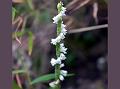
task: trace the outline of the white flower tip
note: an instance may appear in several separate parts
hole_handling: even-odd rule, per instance
[[[51,39],[51,44],[56,45],[57,42],[56,39]]]
[[[49,84],[50,87],[54,87],[58,84],[59,84],[60,81],[58,80],[56,81],[54,81],[50,83]]]
[[[50,62],[53,67],[56,63],[56,59],[52,58]]]
[[[65,66],[64,64],[61,64],[60,67],[61,68]]]
[[[69,73],[65,70],[61,70],[61,75],[66,76],[67,76],[67,73]]]
[[[66,58],[64,54],[62,52],[60,55],[61,60],[65,60]]]
[[[64,39],[65,38],[64,33],[60,33],[58,37],[60,37],[60,39]]]
[[[56,87],[55,82],[52,82],[50,83],[49,84],[50,87],[55,87],[55,85]]]
[[[61,59],[59,57],[56,61],[56,64],[61,64]]]
[[[58,79],[55,83],[55,84],[59,84],[60,80]]]
[[[64,79],[65,78],[61,75],[60,74],[59,78],[62,82]]]
[[[63,43],[61,43],[60,46],[60,51],[65,54],[67,53],[66,50],[67,52],[67,48],[65,48]]]
[[[53,58],[52,58],[50,62],[52,66],[55,66],[57,64],[61,64],[61,59],[59,57],[57,60]]]

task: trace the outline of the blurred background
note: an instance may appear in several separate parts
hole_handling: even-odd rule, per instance
[[[66,28],[68,31],[68,33],[64,41],[65,45],[68,49],[67,58],[65,62],[65,66],[66,67],[62,68],[68,70],[69,73],[73,73],[75,75],[73,76],[67,77],[61,84],[61,89],[108,89],[107,84],[108,86],[108,77],[107,73],[108,69],[107,64],[107,56],[108,50],[107,46],[108,36],[108,0],[62,0],[60,1],[63,1],[64,5],[67,9],[66,15],[63,19],[65,24],[66,24]],[[36,78],[47,74],[54,73],[54,68],[50,65],[50,61],[52,57],[55,57],[55,50],[54,46],[50,43],[51,38],[57,37],[56,36],[56,25],[52,23],[52,19],[56,14],[57,16],[57,10],[56,6],[57,4],[60,0],[12,0],[12,44],[13,66],[13,80],[15,83],[13,89],[50,89],[48,83],[51,81],[43,82],[39,82],[30,87],[29,82],[30,80],[34,80]]]

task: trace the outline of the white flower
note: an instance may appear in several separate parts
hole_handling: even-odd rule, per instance
[[[54,83],[57,84],[61,81],[58,80]]]
[[[62,14],[60,13],[54,17],[53,18],[54,22],[52,22],[57,24],[59,20],[62,16]]]
[[[61,75],[66,76],[67,76],[67,72],[68,73],[66,70],[62,70],[60,71]]]
[[[49,86],[54,87],[61,81],[58,80],[56,81],[52,81],[54,82],[49,83]]]
[[[59,59],[57,59],[56,62],[56,64],[61,64],[61,60]]]
[[[62,23],[64,22],[62,21],[61,27],[64,28],[66,27],[66,25]]]
[[[63,75],[60,75],[59,78],[62,82],[64,79]]]
[[[53,67],[56,63],[56,59],[52,58],[50,64],[51,62],[51,64]]]
[[[61,41],[61,40],[65,38],[64,34],[62,33],[60,33],[57,38],[53,39],[51,39],[51,43],[54,45],[55,45]]]
[[[55,81],[50,83],[49,84],[50,87],[55,87],[56,86]]]
[[[61,17],[64,16],[65,16],[66,8],[64,7],[62,7],[60,13],[54,17],[53,18],[54,21],[52,22],[57,24]]]
[[[56,45],[57,41],[56,39],[51,39],[51,44]]]
[[[60,59],[63,60],[67,59],[66,58],[64,54],[62,52],[60,55]]]
[[[60,38],[60,40],[65,38],[65,37],[63,33],[60,33],[58,37],[59,40]]]
[[[57,59],[52,58],[50,64],[51,62],[52,67],[53,66],[57,64],[61,64],[61,60],[59,59],[55,60]]]
[[[61,31],[65,36],[67,32],[67,30],[65,29],[66,25],[62,24],[61,24],[61,29],[62,29]]]
[[[61,16],[65,16],[66,8],[64,7],[60,8],[62,9],[60,13],[63,15]]]
[[[65,48],[63,43],[61,43],[60,46],[60,52],[64,53],[65,55],[67,52],[66,53],[67,49],[68,48]]]
[[[65,66],[64,64],[61,64],[60,67],[61,68]]]

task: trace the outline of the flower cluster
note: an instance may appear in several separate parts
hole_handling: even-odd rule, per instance
[[[53,18],[54,21],[52,22],[58,25],[58,22],[60,25],[60,32],[56,38],[55,39],[51,39],[51,44],[55,45],[55,47],[58,43],[59,45],[59,50],[60,48],[59,52],[60,51],[59,57],[57,59],[53,58],[52,57],[50,64],[51,62],[52,67],[53,66],[59,65],[61,69],[63,66],[64,68],[64,63],[61,62],[66,59],[65,53],[66,55],[67,51],[66,53],[67,49],[66,47],[65,49],[64,43],[60,42],[65,38],[66,33],[67,35],[67,30],[65,29],[66,25],[64,25],[62,20],[62,16],[66,16],[65,15],[66,8],[62,6],[64,5],[63,4],[61,1],[60,4],[59,2],[57,6],[58,8],[58,13],[59,11],[58,15]],[[59,77],[59,79],[48,84],[52,87],[55,87],[58,83],[59,85],[60,80],[63,81],[65,76],[67,76],[67,71],[65,70],[60,70]],[[60,24],[59,22],[61,20]]]
[[[58,36],[57,38],[51,40],[51,42],[53,45],[57,45],[55,44],[62,42],[60,41],[64,39],[66,34],[67,34],[67,30],[65,29],[66,25],[62,24],[64,23],[62,21],[61,28],[61,32]]]

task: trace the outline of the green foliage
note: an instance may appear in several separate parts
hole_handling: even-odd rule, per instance
[[[16,14],[16,10],[13,6],[12,8],[12,22],[14,19]]]
[[[44,75],[37,78],[32,81],[31,84],[34,84],[40,82],[46,82],[55,78],[54,74],[46,74],[48,75]]]
[[[29,34],[28,43],[28,48],[29,54],[30,56],[33,48],[33,36],[32,32],[28,31],[30,32],[27,34]]]
[[[48,11],[44,11],[41,13],[37,15],[39,15],[38,18],[39,16],[39,21],[43,23],[47,22],[46,23],[49,22],[50,22],[51,18],[50,20],[50,13]]]
[[[39,77],[35,79],[31,82],[31,85],[41,82],[44,83],[44,82],[48,82],[50,80],[55,79],[55,74],[46,74],[48,75],[44,75]],[[67,77],[75,76],[74,75],[74,74],[68,74]]]
[[[22,89],[15,83],[17,82],[13,81],[12,88],[15,89]]]
[[[19,70],[15,70],[11,72],[14,74],[23,73],[27,72],[23,69]]]
[[[33,10],[33,7],[32,0],[26,0],[29,8],[31,10]]]
[[[33,47],[33,33],[30,31],[23,31],[21,32],[15,32],[12,34],[12,38],[15,38],[17,35],[17,37],[21,37],[26,34],[28,34],[28,54],[31,55]]]
[[[21,37],[26,33],[24,32],[15,32],[12,34],[12,38],[15,38],[15,36],[20,37]]]

